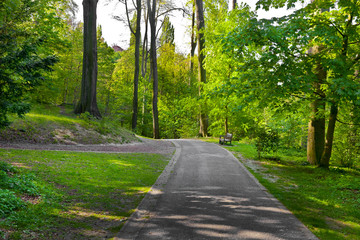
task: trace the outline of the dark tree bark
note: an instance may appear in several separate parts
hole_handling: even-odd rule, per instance
[[[157,30],[156,29],[156,0],[152,0],[152,4],[151,5],[151,0],[147,0],[149,14],[150,32],[150,42],[150,49],[151,67],[152,71],[153,87],[153,97],[152,101],[153,119],[153,138],[155,139],[160,139],[159,130],[158,107],[158,81],[157,60],[156,37]]]
[[[334,134],[335,130],[335,126],[338,112],[338,106],[334,103],[332,103],[331,106],[329,120],[326,136],[326,140],[324,150],[320,161],[319,166],[324,168],[328,168],[331,156],[333,143]]]
[[[233,10],[237,8],[237,0],[233,0],[232,3],[232,8]]]
[[[136,0],[136,30],[132,29],[129,19],[128,11],[126,12],[129,25],[132,34],[134,34],[135,38],[135,68],[134,73],[133,92],[133,103],[132,124],[132,130],[135,131],[137,126],[138,110],[138,87],[139,83],[140,67],[140,50],[141,30],[141,0]],[[127,5],[127,0],[126,2],[125,0],[126,10],[128,10]]]
[[[92,115],[97,118],[101,118],[101,115],[98,109],[96,97],[97,95],[97,91],[96,87],[97,83],[97,40],[96,33],[97,35],[96,26],[96,12],[97,4],[98,0],[83,0],[84,24],[84,37],[83,44],[84,48],[83,55],[83,68],[80,99],[75,109],[75,113],[79,114],[81,113],[88,112]]]
[[[195,53],[197,43],[196,42],[195,25],[195,0],[193,0],[192,18],[191,33],[191,48],[190,57],[191,55],[190,62],[190,73],[191,73],[189,85],[191,85],[191,79],[193,78],[194,68],[194,62],[193,60]]]
[[[205,46],[205,40],[203,32],[205,25],[203,7],[203,1],[201,0],[195,0],[196,10],[197,26],[198,36],[197,34],[198,48],[198,56],[199,78],[199,94],[201,97],[202,88],[202,84],[206,84],[206,72],[204,66],[205,54],[203,50],[204,50]],[[199,133],[204,137],[208,135],[207,131],[208,125],[208,121],[207,116],[205,111],[206,107],[204,105],[200,107],[200,129]]]

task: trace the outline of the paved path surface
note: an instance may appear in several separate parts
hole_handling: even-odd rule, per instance
[[[282,239],[286,240],[293,239],[318,239],[260,185],[238,161],[232,154],[215,144],[192,140],[176,140],[172,142],[177,146],[176,154],[165,173],[160,177],[160,181],[147,196],[139,207],[138,211],[129,220],[120,233],[118,239]],[[166,181],[167,185],[162,186]]]

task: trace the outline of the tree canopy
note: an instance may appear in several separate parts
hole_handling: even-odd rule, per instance
[[[314,0],[310,2],[301,0],[258,0],[255,8],[267,10],[284,7],[294,11],[284,16],[264,20],[246,4],[236,1],[215,0],[189,1],[182,11],[193,22],[189,29],[189,53],[179,53],[176,49],[176,25],[172,23],[171,11],[180,10],[169,1],[122,1],[127,11],[126,24],[131,29],[130,46],[109,46],[103,36],[101,27],[94,25],[94,21],[85,23],[93,30],[90,35],[84,35],[84,24],[75,21],[76,6],[73,1],[55,0],[5,0],[0,3],[0,103],[1,107],[0,126],[9,125],[8,116],[12,114],[24,115],[34,103],[63,105],[68,103],[75,108],[82,95],[82,83],[88,71],[84,64],[84,42],[91,45],[85,54],[97,63],[90,72],[97,69],[97,74],[92,75],[91,80],[96,86],[88,87],[97,100],[98,116],[104,116],[137,133],[145,136],[159,138],[176,138],[200,136],[216,136],[229,132],[234,134],[235,140],[245,139],[255,145],[260,156],[266,152],[274,152],[279,147],[306,149],[309,163],[328,168],[331,158],[349,165],[357,159],[359,140],[360,85],[359,76],[359,12],[360,2],[353,0]],[[349,154],[339,154],[345,149]],[[200,51],[195,53],[195,45]]]

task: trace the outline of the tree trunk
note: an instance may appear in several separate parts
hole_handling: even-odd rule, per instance
[[[156,9],[156,0],[152,0],[152,7],[150,4],[150,0],[147,0],[149,15],[149,20],[151,32],[150,52],[151,64],[153,79],[153,99],[152,103],[153,117],[153,137],[154,139],[158,139],[160,138],[159,133],[159,129],[158,108],[158,81],[157,60],[156,38],[156,15],[155,17]]]
[[[237,8],[237,0],[233,0],[232,3],[232,8],[233,10]]]
[[[75,113],[79,114],[81,113],[88,112],[92,115],[97,118],[101,118],[101,115],[98,109],[96,97],[97,95],[97,91],[96,87],[97,83],[97,47],[96,14],[96,9],[98,0],[83,0],[84,24],[84,35],[83,44],[84,48],[83,57],[83,68],[80,99],[75,109]]]
[[[132,130],[135,131],[137,126],[138,108],[138,86],[140,70],[140,43],[141,33],[140,29],[141,23],[141,0],[137,0],[137,7],[136,5],[137,13],[136,25],[135,36],[135,67],[134,76],[133,97],[133,105],[132,126]]]
[[[228,108],[226,104],[225,109],[225,134],[228,133],[229,133],[228,124]]]
[[[331,156],[332,149],[333,143],[334,134],[335,130],[335,126],[338,112],[338,106],[334,103],[332,103],[331,106],[329,119],[326,137],[326,141],[325,146],[321,159],[319,166],[321,167],[328,168]]]
[[[195,25],[195,0],[193,0],[192,20],[191,33],[191,41],[190,64],[190,70],[189,87],[191,84],[191,80],[193,79],[194,71],[194,57],[197,43],[196,42]]]
[[[325,119],[324,115],[325,107],[325,103],[318,99],[311,103],[311,108],[313,112],[313,116],[309,123],[308,133],[307,146],[307,159],[310,164],[315,165],[319,165],[320,161],[323,151],[325,143]]]
[[[206,72],[204,66],[205,54],[203,50],[204,50],[205,46],[205,40],[203,30],[204,32],[205,24],[203,10],[203,1],[201,0],[195,0],[196,6],[197,27],[198,33],[197,42],[198,40],[198,56],[199,78],[199,95],[201,98],[202,88],[202,84],[206,84]],[[207,131],[208,125],[208,121],[206,113],[206,107],[203,103],[201,107],[200,105],[200,133],[204,138],[208,135]]]
[[[229,132],[228,127],[228,118],[226,115],[225,120],[225,133],[228,133]]]
[[[327,76],[327,72],[322,66],[321,62],[317,61],[315,64],[314,72],[316,76],[316,78],[313,84],[315,99],[311,104],[312,114],[312,119],[310,120],[308,132],[307,157],[308,162],[313,165],[319,165],[321,160],[322,155],[324,150],[325,142],[325,100],[326,96],[324,92],[321,88],[322,84],[326,81]],[[324,48],[320,46],[315,46],[309,49],[309,54],[315,56]]]

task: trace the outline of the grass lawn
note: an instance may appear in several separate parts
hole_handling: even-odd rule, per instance
[[[0,177],[6,180],[1,182],[0,195],[11,198],[16,198],[13,205],[3,205],[0,199],[0,238],[17,239],[100,239],[113,237],[120,229],[127,218],[131,215],[146,193],[154,183],[170,159],[158,154],[115,154],[49,151],[19,150],[10,150],[0,149],[0,162],[11,163],[7,167],[3,164]],[[19,205],[15,204],[21,198]]]
[[[254,146],[249,144],[243,143],[233,142],[232,146],[228,146],[224,145],[228,150],[232,151],[267,189],[291,211],[318,237],[325,240],[334,239],[349,239],[353,240],[360,239],[360,171],[355,169],[341,168],[336,166],[332,166],[327,170],[308,165],[306,159],[306,152],[301,152],[293,150],[280,150],[275,154],[276,158],[272,158],[257,160],[253,160],[257,154]],[[209,139],[206,141],[215,142],[218,139]]]

